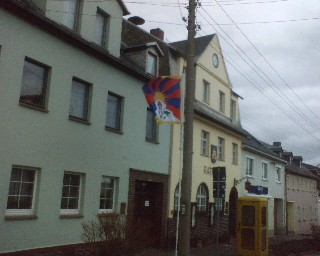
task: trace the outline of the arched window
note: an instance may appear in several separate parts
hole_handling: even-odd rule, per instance
[[[208,191],[207,186],[203,183],[201,184],[200,184],[198,188],[196,197],[197,203],[197,210],[200,212],[205,212],[207,209],[209,195],[208,197]]]

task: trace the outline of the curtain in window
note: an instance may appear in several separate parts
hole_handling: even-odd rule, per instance
[[[156,121],[155,119],[152,111],[148,109],[147,111],[147,115],[146,132],[146,137],[147,139],[155,141],[156,139]]]
[[[45,78],[45,70],[44,68],[30,62],[26,61],[25,61],[24,65],[22,83],[21,92],[21,96],[41,95],[43,90],[43,86]]]
[[[106,20],[106,18],[98,12],[96,14],[96,40],[95,42],[100,45],[104,45],[105,39]]]
[[[109,127],[116,129],[120,129],[120,113],[121,101],[119,97],[110,94],[108,95],[107,114],[106,125]]]
[[[148,73],[152,75],[156,75],[157,60],[156,56],[150,53],[148,53],[147,66],[147,71],[146,69],[147,73]]]
[[[64,8],[65,16],[64,25],[68,27],[69,28],[74,30],[76,26],[77,16],[78,16],[79,4],[79,0],[65,0],[65,4]]]
[[[87,89],[87,85],[84,84],[74,80],[72,82],[72,88],[70,106],[69,115],[75,117],[83,119],[87,119],[87,100],[88,96]]]

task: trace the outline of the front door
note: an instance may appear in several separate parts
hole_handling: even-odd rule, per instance
[[[144,233],[143,238],[147,239],[146,243],[154,247],[160,247],[161,229],[162,207],[162,200],[163,188],[162,183],[157,182],[153,182],[141,180],[136,180],[135,185],[135,217],[137,222],[141,225],[140,227]]]

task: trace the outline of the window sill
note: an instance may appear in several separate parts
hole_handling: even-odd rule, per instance
[[[24,102],[19,102],[19,105],[25,107],[35,110],[37,110],[41,112],[48,113],[49,111],[48,109],[39,107],[34,105],[29,104]]]
[[[199,154],[204,157],[209,157],[209,155]]]
[[[124,133],[120,130],[106,126],[105,125],[105,130],[116,133],[121,134],[122,134]]]
[[[5,218],[6,221],[23,220],[34,220],[38,218],[36,215],[6,215]]]
[[[71,116],[69,116],[69,120],[84,124],[89,125],[91,125],[91,122],[87,121],[86,120]]]
[[[146,138],[145,139],[146,141],[154,144],[160,144],[158,140],[154,140]]]
[[[60,214],[60,219],[72,219],[83,218],[85,217],[81,214]]]

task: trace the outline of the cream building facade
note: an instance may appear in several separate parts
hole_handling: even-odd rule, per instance
[[[241,171],[241,152],[242,142],[245,137],[245,132],[241,127],[238,103],[240,96],[233,91],[228,75],[217,35],[210,35],[208,36],[196,38],[195,44],[196,68],[195,102],[194,106],[195,116],[193,123],[193,158],[192,175],[191,202],[196,205],[196,210],[192,217],[192,232],[191,236],[197,236],[198,239],[205,240],[207,236],[212,236],[215,211],[213,205],[215,202],[213,196],[213,182],[212,167],[226,167],[226,195],[225,202],[219,202],[223,209],[224,214],[228,215],[229,199],[229,194],[231,189],[234,185],[234,179],[239,179]],[[181,149],[181,127],[174,124],[173,129],[171,166],[169,210],[170,210],[169,217],[173,218],[176,214],[178,198],[178,184],[182,166],[181,161],[183,152]],[[170,44],[184,55],[185,53],[186,41],[183,41]],[[213,164],[211,161],[211,145],[217,146],[217,161]],[[185,62],[182,58],[180,69],[182,76],[182,85],[185,85],[184,68]],[[204,222],[208,221],[207,215],[211,216],[207,226]]]

